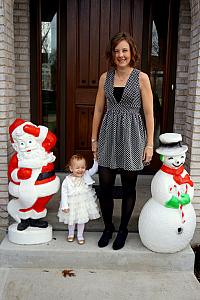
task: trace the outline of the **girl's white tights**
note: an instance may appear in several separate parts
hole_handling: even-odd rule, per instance
[[[77,224],[77,239],[79,240],[83,240],[83,235],[85,224]]]
[[[68,236],[74,236],[75,224],[71,225],[68,225]]]
[[[78,240],[83,240],[83,235],[85,224],[77,224],[77,236]],[[68,225],[68,235],[70,236],[74,236],[75,224],[71,225]]]

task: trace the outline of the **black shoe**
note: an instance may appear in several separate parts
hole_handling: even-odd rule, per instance
[[[48,226],[48,222],[44,221],[40,219],[30,219],[30,226],[32,227],[47,228]]]
[[[116,238],[113,244],[113,250],[118,250],[124,247],[126,239],[128,234],[128,230],[126,229],[124,230],[119,230]]]
[[[98,242],[98,247],[102,248],[107,246],[109,243],[109,241],[112,237],[112,235],[115,229],[113,225],[112,226],[112,227],[108,229],[106,229],[104,230],[102,235]]]
[[[21,219],[21,221],[17,226],[17,230],[22,231],[29,227],[30,226],[29,219]]]

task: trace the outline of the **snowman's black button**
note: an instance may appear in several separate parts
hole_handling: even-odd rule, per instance
[[[177,231],[178,231],[178,234],[182,234],[183,230],[182,226],[181,228],[180,226]]]

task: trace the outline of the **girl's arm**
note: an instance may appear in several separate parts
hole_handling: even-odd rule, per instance
[[[150,161],[153,155],[153,150],[154,130],[154,126],[153,107],[153,95],[152,93],[150,81],[148,75],[142,72],[140,72],[139,79],[141,93],[142,99],[143,109],[145,118],[147,134],[147,141],[145,149],[143,158],[145,162],[146,162]]]
[[[90,176],[92,176],[97,173],[98,169],[98,163],[96,159],[93,160],[93,164],[92,168],[89,169],[88,172]]]
[[[60,206],[61,210],[66,210],[64,209],[68,210],[69,209],[68,200],[68,189],[67,178],[63,181],[61,191],[61,201]]]
[[[106,73],[103,73],[100,78],[99,83],[95,106],[93,118],[92,129],[91,144],[92,142],[92,151],[95,159],[96,157],[97,159],[97,148],[98,134],[100,125],[102,118],[104,112],[105,102],[104,85],[106,77]]]

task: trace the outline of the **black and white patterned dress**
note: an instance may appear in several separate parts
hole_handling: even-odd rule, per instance
[[[114,91],[114,77],[115,71],[114,69],[107,72],[107,75],[104,88],[107,102],[107,110],[104,116],[100,130],[98,146],[98,162],[100,166],[108,167],[112,169],[115,169],[119,168],[130,171],[143,169],[143,164],[142,160],[144,148],[146,143],[146,132],[143,118],[141,113],[142,111],[142,106],[139,82],[139,75],[140,71],[136,69],[133,70],[128,79],[121,98],[119,102],[115,99],[113,91]]]

